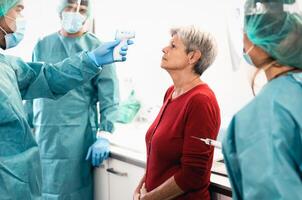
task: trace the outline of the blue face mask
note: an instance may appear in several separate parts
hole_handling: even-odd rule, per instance
[[[76,33],[80,31],[83,26],[86,19],[85,17],[78,12],[63,12],[62,15],[62,26],[64,30],[68,33]]]
[[[248,53],[252,51],[251,50],[254,48],[254,44],[253,46],[249,48],[246,52],[243,52],[243,57],[248,64],[250,65],[254,65],[254,64],[251,58]]]
[[[6,45],[5,49],[9,49],[14,47],[18,45],[22,40],[24,38],[24,34],[26,29],[26,20],[23,18],[16,18],[18,19],[13,19],[16,23],[16,30],[12,33],[7,33],[1,26],[0,28],[5,34],[5,39]]]

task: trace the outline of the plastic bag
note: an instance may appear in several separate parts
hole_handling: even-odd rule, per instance
[[[132,90],[128,98],[120,104],[119,109],[117,120],[117,122],[126,124],[132,122],[132,121],[141,107],[141,103],[135,98],[135,92],[136,91]]]

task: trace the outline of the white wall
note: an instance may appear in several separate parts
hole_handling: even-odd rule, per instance
[[[222,120],[222,128],[226,128],[233,114],[249,100],[251,94],[245,74],[241,70],[234,72],[231,63],[227,38],[227,21],[226,14],[229,9],[229,5],[227,1],[215,0],[175,0],[171,1],[119,0],[94,0],[94,10],[96,33],[99,38],[104,41],[113,40],[116,29],[128,29],[136,31],[135,45],[131,46],[128,55],[127,62],[117,64],[118,71],[121,85],[121,96],[124,100],[129,92],[129,84],[126,80],[131,78],[138,97],[142,102],[144,107],[160,106],[162,102],[163,96],[166,90],[172,83],[168,74],[160,68],[160,63],[162,55],[161,49],[168,44],[170,39],[169,30],[171,27],[181,25],[196,25],[212,33],[216,38],[218,43],[219,53],[215,62],[205,73],[202,77],[212,88],[216,94],[221,108]],[[29,61],[31,58],[31,52],[38,37],[57,31],[60,26],[57,10],[57,4],[58,0],[26,0],[26,13],[28,21],[28,26],[25,38],[18,47],[6,52],[11,54],[18,55]],[[238,30],[231,30],[231,33],[238,35]],[[240,38],[236,41],[235,42],[241,43]]]
[[[131,29],[136,31],[135,45],[132,46],[129,52],[128,61],[118,65],[119,74],[121,78],[121,86],[124,80],[131,76],[134,82],[135,88],[139,97],[146,106],[153,105],[160,105],[166,90],[172,83],[168,74],[160,68],[160,62],[162,55],[161,49],[170,41],[169,29],[174,26],[183,25],[196,25],[210,32],[216,37],[219,49],[219,53],[216,61],[205,73],[202,77],[212,88],[216,94],[222,111],[222,128],[226,127],[232,115],[249,99],[251,94],[244,76],[241,72],[234,72],[231,64],[227,39],[227,25],[226,12],[228,9],[228,2],[219,0],[185,0],[164,1],[120,0],[98,0],[95,7],[96,29],[96,33],[102,40],[113,40],[116,29]]]

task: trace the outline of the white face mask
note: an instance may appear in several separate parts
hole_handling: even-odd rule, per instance
[[[62,15],[62,26],[65,31],[69,33],[76,33],[80,31],[83,26],[86,19],[85,17],[78,12],[63,12]]]
[[[7,49],[12,48],[16,46],[21,42],[24,37],[24,35],[26,27],[26,20],[22,17],[18,17],[20,18],[14,19],[11,20],[15,20],[16,24],[16,30],[12,33],[7,33],[1,26],[0,28],[5,34],[5,39],[6,45],[5,49]],[[6,17],[10,18],[7,16],[6,16]]]

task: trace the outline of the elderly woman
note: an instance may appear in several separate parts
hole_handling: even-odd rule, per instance
[[[233,189],[233,199],[245,199],[249,200],[260,199],[302,199],[302,105],[301,101],[302,97],[302,19],[300,8],[302,1],[289,0],[269,1],[249,0],[245,2],[244,41],[245,58],[259,70],[264,69],[268,82],[262,89],[257,97],[235,115],[228,129],[227,135],[223,142],[223,151],[227,168]]]
[[[199,78],[203,73],[214,61],[216,54],[216,47],[212,37],[208,34],[197,29],[195,27],[189,26],[172,29],[171,34],[172,38],[168,46],[163,49],[163,54],[161,67],[167,71],[171,77],[174,83],[166,92],[163,105],[157,117],[147,132],[146,136],[147,156],[147,162],[146,171],[135,192],[134,197],[136,199],[148,200],[177,199],[181,200],[190,199],[200,199],[209,200],[210,171],[213,157],[213,147],[208,146],[191,136],[216,139],[220,125],[220,111],[214,94],[207,84]]]

